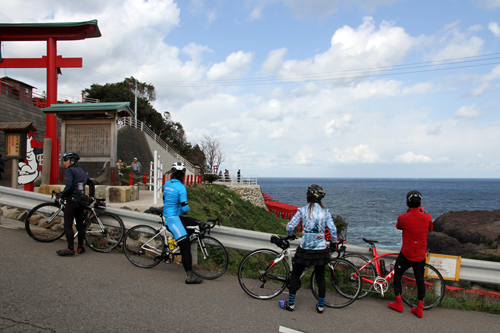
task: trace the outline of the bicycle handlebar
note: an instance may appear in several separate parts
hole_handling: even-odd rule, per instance
[[[275,244],[279,247],[284,250],[290,247],[290,243],[289,241],[297,239],[298,238],[294,235],[288,236],[276,235],[272,235],[270,241],[271,243]]]

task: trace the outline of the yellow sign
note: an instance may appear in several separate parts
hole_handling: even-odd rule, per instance
[[[21,133],[6,133],[7,148],[6,153],[6,157],[16,157],[20,156],[20,150],[21,148],[20,143]]]
[[[436,254],[427,254],[426,262],[436,268],[442,275],[443,279],[447,280],[451,280],[458,281],[459,277],[461,262],[461,257],[457,256],[453,256]],[[430,271],[426,270],[424,276],[430,278],[434,277]]]

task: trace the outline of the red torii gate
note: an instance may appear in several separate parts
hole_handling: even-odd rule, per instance
[[[57,103],[57,76],[59,68],[78,67],[82,67],[82,58],[64,58],[61,56],[57,56],[57,41],[62,40],[82,40],[87,38],[102,37],[97,24],[97,20],[82,22],[52,23],[0,23],[0,51],[1,53],[1,42],[8,41],[47,41],[47,55],[40,58],[14,58],[8,59],[2,58],[0,53],[0,68],[46,68],[47,72],[47,85],[46,89],[47,97],[46,101],[48,106]],[[46,137],[52,139],[50,180],[50,184],[58,184],[59,149],[57,142],[57,119],[55,115],[51,114],[46,114]]]

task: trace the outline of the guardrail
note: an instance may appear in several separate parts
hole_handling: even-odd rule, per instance
[[[217,227],[211,230],[211,234],[223,243],[226,247],[240,250],[251,251],[258,248],[265,248],[276,249],[276,247],[269,242],[271,234],[227,227]],[[462,258],[460,272],[460,280],[484,283],[500,284],[500,263],[494,262],[466,259]],[[0,205],[10,206],[22,209],[30,209],[39,204],[45,202],[49,202],[53,200],[47,195],[0,186]],[[107,207],[106,210],[119,215],[122,219],[127,229],[139,224],[146,224],[154,227],[158,227],[160,222],[160,218],[154,215],[127,210]],[[370,257],[371,255],[368,247],[352,245],[347,245],[347,251],[350,253],[355,253]],[[377,249],[378,253],[382,254],[394,252],[395,250]],[[300,240],[296,240],[291,243],[295,246],[300,245]],[[395,256],[388,256],[383,259],[389,260],[395,259]]]

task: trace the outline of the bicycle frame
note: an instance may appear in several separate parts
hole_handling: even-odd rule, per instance
[[[86,212],[86,216],[83,222],[84,226],[89,223],[90,219],[94,216],[99,225],[101,229],[100,231],[96,231],[95,233],[104,233],[107,231],[106,230],[100,219],[98,214],[93,207],[83,207]],[[49,221],[50,224],[54,218],[57,217],[60,212],[66,207],[66,203],[61,199],[58,200],[59,206],[59,208]],[[76,230],[74,234],[74,238],[75,240],[78,236],[78,230]],[[73,225],[77,226],[76,225],[76,221],[74,218],[73,223]]]
[[[400,253],[389,253],[378,255],[376,248],[372,243],[370,250],[374,258],[358,269],[361,271],[371,264],[375,266],[376,279],[374,281],[368,278],[361,276],[361,280],[365,282],[369,283],[373,285],[375,290],[378,291],[384,298],[384,293],[387,291],[389,282],[394,278],[395,274],[395,268],[388,272],[386,276],[382,275],[379,259],[388,256],[398,256]],[[411,281],[406,281],[403,283],[409,283],[412,285],[416,285],[416,280],[415,282],[412,278]],[[432,285],[426,282],[426,287],[427,287]]]
[[[359,268],[359,272],[363,270],[368,266],[373,263],[375,267],[375,271],[376,273],[377,279],[374,281],[365,277],[361,277],[362,281],[367,282],[374,285],[376,291],[379,287],[382,298],[388,287],[388,283],[394,278],[395,268],[388,272],[386,276],[382,276],[379,259],[388,256],[398,256],[400,253],[389,253],[378,255],[377,251],[375,246],[371,246],[370,251],[372,252],[373,258],[363,266]],[[380,281],[378,278],[384,279]]]
[[[145,243],[140,247],[143,249],[152,252],[156,254],[160,257],[164,255],[168,258],[172,255],[181,255],[179,246],[177,246],[172,250],[170,249],[168,241],[167,232],[170,233],[167,227],[164,224],[161,229],[157,233],[154,237],[151,238]],[[198,243],[203,254],[205,260],[207,259],[208,255],[205,245],[202,240],[203,236],[201,234],[198,230],[197,226],[189,226],[185,228],[194,230],[194,233],[188,238],[191,240],[195,238],[197,239]],[[156,237],[162,237],[166,246],[165,249],[165,253],[160,253],[155,247],[148,244],[153,241]],[[169,264],[172,260],[168,260]],[[163,261],[167,262],[167,260]]]
[[[270,263],[266,269],[261,275],[264,276],[264,275],[278,281],[285,282],[286,282],[290,281],[291,275],[293,269],[292,260],[293,255],[292,254],[296,251],[289,248],[283,250],[282,251],[278,258],[277,258]],[[268,274],[272,267],[278,263],[285,259],[289,259],[287,261],[290,271],[286,279],[286,280],[280,277],[273,276]],[[315,267],[311,265],[306,268],[301,275],[299,279],[300,280],[309,272]],[[331,270],[332,269],[331,264],[332,263],[327,263]]]

